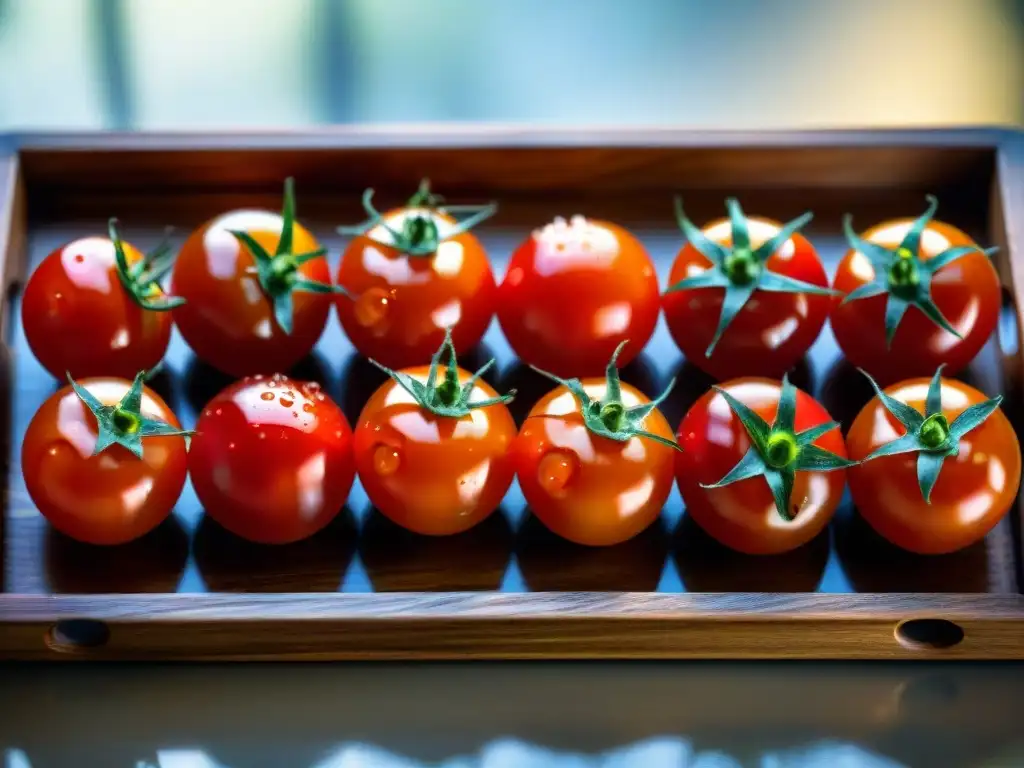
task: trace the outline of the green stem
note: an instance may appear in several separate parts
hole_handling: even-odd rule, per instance
[[[111,418],[112,424],[121,436],[133,435],[139,432],[142,424],[140,416],[120,408],[117,408],[112,411]]]
[[[785,431],[773,431],[769,436],[765,446],[765,460],[768,465],[776,469],[782,469],[789,466],[795,462],[799,456],[799,446],[794,435]]]
[[[607,429],[613,432],[618,432],[622,430],[624,426],[625,416],[625,408],[621,402],[609,402],[602,406],[599,413],[600,419]]]
[[[899,296],[912,296],[916,293],[920,284],[920,273],[916,259],[910,251],[901,247],[896,253],[897,257],[889,268],[888,279],[889,286],[893,293]]]
[[[944,446],[950,438],[950,428],[947,418],[941,413],[935,413],[925,419],[920,429],[920,440],[928,449],[938,449]]]
[[[730,282],[736,285],[747,285],[754,281],[760,273],[761,267],[760,262],[749,248],[735,248],[724,258],[723,269]]]

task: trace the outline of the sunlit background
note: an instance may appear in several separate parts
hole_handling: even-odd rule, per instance
[[[343,122],[477,121],[612,124],[673,124],[698,127],[872,126],[1024,123],[1024,2],[1020,0],[291,0],[0,0],[0,130],[95,129],[279,128]]]

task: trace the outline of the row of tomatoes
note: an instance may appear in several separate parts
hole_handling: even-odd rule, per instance
[[[101,545],[128,541],[150,531],[171,513],[188,475],[207,514],[238,536],[262,543],[287,543],[313,535],[342,510],[357,473],[372,504],[396,523],[421,534],[444,535],[466,531],[495,511],[516,477],[531,512],[556,534],[583,545],[614,545],[638,534],[657,519],[675,481],[692,519],[721,543],[747,554],[781,553],[808,543],[829,523],[848,484],[862,515],[882,535],[899,546],[921,553],[947,553],[980,540],[1006,513],[1017,493],[1022,462],[1016,435],[994,399],[961,382],[940,376],[905,381],[877,392],[853,422],[845,439],[822,405],[784,379],[736,378],[711,389],[693,404],[674,433],[658,408],[668,391],[653,401],[619,379],[614,353],[603,378],[563,379],[549,373],[553,389],[534,404],[518,431],[506,405],[515,393],[499,394],[476,374],[458,368],[450,332],[429,365],[388,371],[388,380],[367,400],[353,431],[339,407],[314,384],[258,375],[232,383],[205,406],[192,433],[186,433],[161,398],[136,379],[86,378],[55,393],[34,416],[23,441],[22,466],[29,495],[54,527],[78,539]]]
[[[952,374],[971,361],[995,329],[1000,305],[1000,284],[989,257],[962,231],[934,219],[935,199],[919,218],[884,222],[858,235],[844,222],[850,246],[831,285],[814,246],[798,232],[811,218],[809,213],[785,224],[745,215],[736,200],[727,200],[728,217],[697,229],[679,208],[676,215],[687,240],[673,264],[667,291],[661,295],[652,260],[636,236],[616,224],[576,216],[540,227],[513,252],[504,280],[497,285],[485,250],[470,229],[494,212],[494,206],[448,206],[424,183],[406,205],[380,215],[372,206],[372,189],[363,197],[369,220],[340,230],[352,236],[333,282],[322,246],[295,218],[294,186],[287,180],[282,213],[237,209],[213,219],[192,233],[175,256],[165,243],[146,256],[119,238],[112,220],[109,238],[82,238],[54,251],[35,269],[25,288],[21,313],[27,341],[37,358],[53,375],[132,377],[136,371],[155,367],[167,349],[173,319],[191,348],[203,361],[235,377],[290,369],[310,352],[325,328],[332,303],[356,351],[393,368],[426,363],[449,327],[460,354],[478,344],[494,314],[519,359],[562,376],[598,375],[614,349],[627,342],[618,359],[624,366],[643,349],[663,310],[673,338],[689,360],[720,380],[746,375],[781,377],[808,351],[828,318],[847,360],[886,382],[930,374],[941,364]],[[171,290],[165,294],[161,280],[169,273]]]

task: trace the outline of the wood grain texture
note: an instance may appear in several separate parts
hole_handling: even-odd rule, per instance
[[[8,466],[4,556],[5,594],[0,594],[0,656],[37,659],[768,658],[1024,658],[1024,598],[1020,593],[1021,540],[1018,519],[1004,521],[985,541],[954,555],[930,558],[907,555],[884,543],[847,507],[826,534],[795,553],[777,558],[751,558],[724,550],[690,524],[675,496],[656,526],[622,547],[589,551],[552,538],[511,493],[498,514],[463,536],[431,541],[398,531],[355,494],[332,527],[298,546],[276,549],[243,543],[210,522],[188,492],[168,523],[133,545],[102,553],[51,532],[25,495],[16,458]],[[145,248],[168,222],[179,227],[179,239],[208,216],[238,205],[277,206],[281,177],[297,175],[300,217],[336,257],[343,243],[333,227],[358,216],[357,191],[373,183],[382,203],[402,199],[423,174],[452,198],[496,197],[500,213],[478,231],[500,276],[511,249],[541,220],[577,212],[615,220],[632,229],[650,250],[662,283],[681,240],[671,217],[671,192],[682,191],[694,218],[720,216],[723,191],[741,192],[746,209],[783,219],[812,207],[816,215],[808,233],[831,271],[845,249],[839,222],[848,210],[864,222],[919,212],[925,191],[940,194],[942,217],[1002,251],[996,260],[1007,291],[1007,323],[964,376],[981,389],[1024,403],[1024,365],[1016,338],[1024,268],[1024,155],[1021,135],[1005,130],[697,134],[675,131],[396,128],[334,130],[310,134],[20,136],[22,185],[15,159],[0,160],[0,211],[8,211],[6,273],[15,286],[25,269],[65,240],[98,230],[112,212],[123,219],[127,239]],[[322,381],[352,420],[380,381],[378,373],[355,355],[333,320],[313,356],[294,374]],[[30,356],[17,322],[17,290],[4,294],[4,316],[16,320],[4,335],[16,363],[5,367],[11,421],[3,426],[3,446],[18,445],[28,420],[55,385]],[[841,359],[828,329],[793,376],[846,425],[872,394]],[[681,381],[663,409],[674,424],[711,382],[685,363],[662,327],[624,379],[653,395],[674,375]],[[186,426],[226,381],[192,356],[179,338],[168,353],[168,372],[154,382]],[[516,360],[496,327],[475,356],[499,358],[495,384],[518,389],[525,406],[546,387]],[[947,649],[902,645],[893,634],[908,618],[952,621],[965,632],[963,641]],[[47,640],[55,623],[75,618],[101,621],[110,638],[98,648],[70,648]],[[1019,431],[1024,414],[1009,412]]]

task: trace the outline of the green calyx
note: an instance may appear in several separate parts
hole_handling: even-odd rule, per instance
[[[148,418],[141,414],[142,392],[145,371],[140,371],[135,377],[130,388],[117,405],[104,405],[84,387],[75,382],[67,372],[67,378],[75,393],[95,417],[97,424],[97,439],[92,455],[97,455],[115,443],[123,447],[140,459],[144,456],[142,438],[157,436],[190,436],[193,432],[179,429],[165,422]]]
[[[924,414],[907,404],[885,393],[866,371],[861,371],[868,379],[881,403],[906,430],[904,435],[881,446],[865,458],[865,462],[880,457],[913,452],[917,452],[917,476],[923,499],[930,504],[930,496],[946,457],[958,455],[960,441],[966,434],[980,425],[999,407],[1003,399],[1001,395],[966,408],[950,423],[942,410],[942,390],[941,373],[944,366],[940,365],[930,382],[926,397]]]
[[[495,363],[495,359],[491,359],[473,374],[464,384],[460,384],[458,365],[450,327],[445,332],[444,341],[431,360],[426,384],[406,373],[392,370],[372,359],[368,361],[386,374],[413,397],[418,406],[436,416],[455,418],[464,417],[474,410],[512,401],[516,394],[514,389],[497,397],[473,401],[472,395],[479,380]],[[441,358],[447,350],[448,360],[442,381],[437,382]]]
[[[118,220],[112,217],[108,222],[108,235],[114,247],[116,271],[122,285],[134,302],[142,308],[151,311],[167,311],[185,303],[185,298],[165,295],[160,282],[172,268],[176,257],[171,248],[169,241],[171,229],[166,229],[162,241],[141,260],[129,266],[123,242],[118,230]]]
[[[674,378],[662,393],[652,401],[627,408],[622,400],[621,382],[617,365],[618,356],[629,341],[622,341],[613,353],[606,368],[606,385],[604,397],[600,401],[591,399],[579,378],[563,379],[541,369],[531,366],[538,373],[567,388],[579,405],[586,428],[595,435],[621,442],[625,442],[635,437],[646,438],[678,450],[683,450],[676,442],[645,430],[644,421],[668,396],[675,384]]]
[[[400,230],[390,225],[372,205],[374,190],[368,187],[363,194],[362,203],[368,219],[359,225],[338,227],[336,231],[345,236],[365,235],[379,224],[388,235],[390,242],[368,238],[381,247],[396,249],[409,256],[420,257],[433,255],[444,241],[462,234],[496,213],[497,207],[494,202],[483,205],[443,205],[443,197],[430,191],[429,180],[423,179],[413,196],[407,201],[404,219]],[[465,216],[442,235],[438,223],[438,215]]]
[[[298,269],[306,262],[323,257],[327,250],[321,247],[309,252],[295,254],[293,249],[295,214],[294,180],[290,177],[284,182],[284,197],[282,211],[282,228],[275,253],[271,254],[247,232],[236,230],[230,232],[250,254],[256,264],[247,271],[257,277],[260,287],[272,305],[276,322],[284,333],[291,334],[293,327],[293,292],[350,295],[343,287],[327,283],[321,283],[304,277]]]
[[[981,249],[976,246],[957,246],[949,248],[929,259],[919,257],[921,237],[937,210],[938,202],[934,196],[927,195],[927,210],[914,221],[899,245],[892,249],[864,239],[852,230],[852,216],[846,215],[843,222],[844,232],[850,247],[864,255],[872,265],[874,274],[872,280],[855,289],[844,297],[842,304],[879,295],[886,295],[885,328],[887,345],[891,344],[902,319],[910,307],[915,307],[934,323],[958,338],[962,337],[943,315],[932,299],[931,292],[932,279],[938,271],[955,261],[969,254],[981,250],[987,257],[995,254],[999,248]]]
[[[800,432],[795,432],[796,402],[796,388],[789,382],[788,377],[783,377],[775,422],[770,425],[758,414],[723,389],[715,387],[715,391],[723,397],[731,410],[741,422],[751,442],[751,446],[737,464],[718,482],[701,486],[709,489],[723,487],[742,480],[763,476],[772,492],[776,509],[783,519],[792,521],[791,497],[797,471],[821,472],[847,468],[857,463],[825,450],[812,443],[840,425],[833,421],[820,424]]]
[[[731,225],[731,248],[712,240],[689,220],[683,211],[681,199],[677,197],[675,201],[676,218],[680,228],[692,246],[713,264],[704,271],[688,277],[669,287],[665,293],[710,288],[719,288],[725,291],[717,328],[705,354],[710,357],[719,341],[729,326],[757,290],[773,292],[834,295],[838,292],[829,288],[791,278],[766,268],[766,261],[813,218],[809,212],[783,225],[774,236],[756,248],[752,248],[749,234],[748,221],[736,199],[730,197],[726,202]]]

